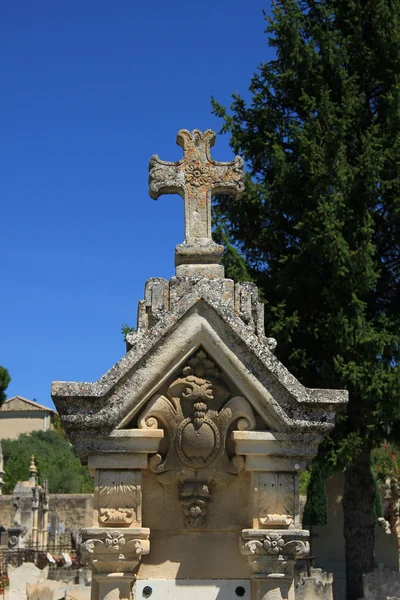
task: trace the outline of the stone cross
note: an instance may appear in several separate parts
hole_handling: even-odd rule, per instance
[[[237,156],[232,162],[219,162],[212,159],[210,155],[210,149],[215,142],[216,134],[212,130],[208,130],[203,133],[198,130],[189,131],[182,128],[177,135],[177,144],[183,148],[184,154],[183,158],[176,162],[169,162],[161,160],[157,155],[153,155],[150,160],[149,171],[149,191],[150,197],[156,200],[160,195],[165,194],[177,193],[184,199],[185,215],[185,243],[177,246],[176,259],[176,265],[185,264],[204,264],[214,264],[220,261],[223,249],[212,241],[211,226],[211,200],[212,194],[223,193],[240,197],[244,189],[243,179],[244,175],[242,158]],[[192,270],[191,274],[206,274],[196,272]],[[217,274],[209,272],[209,275]]]
[[[204,134],[197,130],[190,131],[183,129],[177,133],[177,144],[183,148],[184,156],[179,162],[169,162],[161,160],[156,154],[150,158],[150,174],[149,181],[151,198],[156,199],[163,194],[177,193],[184,199],[185,209],[185,237],[187,242],[200,238],[211,238],[211,194],[224,193],[238,195],[242,193],[244,188],[243,179],[244,175],[242,158],[236,157],[232,162],[218,162],[213,160],[210,155],[210,149],[215,143],[216,133],[208,129]]]

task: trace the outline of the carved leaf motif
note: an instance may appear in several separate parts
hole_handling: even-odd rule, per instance
[[[240,430],[250,430],[254,429],[256,422],[254,412],[250,404],[247,399],[241,396],[236,396],[227,402],[219,414],[219,419],[226,421],[226,426],[228,427],[237,420],[237,428]]]
[[[84,552],[92,553],[94,552],[95,544],[98,543],[104,546],[104,542],[102,540],[94,539],[89,539],[83,543],[82,542],[81,547]]]
[[[108,525],[112,524],[124,526],[132,523],[134,519],[140,520],[141,494],[141,489],[138,478],[137,472],[125,470],[104,470],[99,472],[98,496],[99,510],[99,518],[100,522]]]
[[[125,508],[136,509],[140,502],[140,491],[138,488],[137,473],[130,471],[119,471],[105,470],[100,472],[99,485],[99,500],[101,508]]]
[[[310,549],[309,542],[300,540],[294,540],[286,543],[283,548],[283,553],[293,555],[297,558],[304,558],[309,555]]]
[[[265,525],[270,524],[271,526],[279,524],[288,525],[292,524],[294,513],[294,499],[295,495],[293,475],[285,473],[259,473],[259,480],[258,503],[258,517],[261,525]]]
[[[253,555],[256,554],[262,553],[263,549],[263,545],[261,541],[255,540],[251,540],[247,542],[246,542],[243,549]]]
[[[153,429],[162,428],[169,429],[170,423],[175,420],[176,416],[181,415],[180,405],[174,404],[166,396],[159,394],[155,394],[150,400],[143,411],[139,416],[138,421],[138,427],[141,429],[146,429],[150,428]]]

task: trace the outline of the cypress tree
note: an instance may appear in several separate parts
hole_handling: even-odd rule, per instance
[[[239,202],[223,195],[214,198],[214,215],[220,235],[229,236],[228,273],[248,273],[261,289],[266,302],[266,331],[278,339],[277,355],[304,384],[311,387],[346,388],[350,394],[349,408],[320,450],[318,462],[345,469],[344,514],[348,600],[355,600],[362,596],[362,574],[374,568],[374,518],[375,486],[370,467],[371,450],[390,437],[399,439],[400,395],[399,351],[400,334],[400,0],[276,0],[266,30],[276,58],[261,64],[251,80],[249,102],[235,94],[229,111],[213,100],[213,112],[224,120],[222,131],[231,134],[231,148],[245,158],[248,172],[245,196]],[[240,262],[232,260],[235,252]]]

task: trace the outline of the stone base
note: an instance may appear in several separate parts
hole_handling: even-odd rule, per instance
[[[175,256],[176,276],[181,277],[205,277],[215,279],[220,279],[224,278],[224,267],[219,264],[223,255],[224,247],[217,244],[211,239],[207,238],[199,238],[194,241],[181,244],[176,246],[175,251]]]

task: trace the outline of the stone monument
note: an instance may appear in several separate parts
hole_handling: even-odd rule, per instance
[[[13,491],[13,503],[15,510],[14,521],[12,526],[7,530],[8,536],[8,544],[9,548],[18,548],[31,547],[47,549],[48,533],[47,529],[49,505],[48,494],[48,484],[46,480],[42,486],[38,484],[37,471],[35,463],[35,457],[32,455],[30,465],[29,480],[18,482]]]
[[[183,197],[185,209],[185,241],[175,248],[176,276],[169,281],[157,277],[146,282],[144,300],[139,302],[137,331],[127,336],[128,348],[124,357],[95,383],[53,382],[52,396],[67,433],[83,462],[87,463],[95,480],[95,504],[92,527],[82,529],[83,549],[89,556],[93,571],[92,600],[126,600],[134,598],[225,600],[236,597],[254,600],[294,600],[293,568],[296,558],[308,555],[308,532],[301,529],[299,517],[299,474],[316,453],[322,437],[334,427],[335,413],[347,403],[346,391],[305,388],[274,355],[275,340],[265,336],[263,309],[255,284],[226,280],[221,260],[223,249],[211,239],[211,194],[220,193],[239,195],[243,192],[243,160],[237,156],[232,162],[215,162],[209,154],[216,137],[212,131],[179,131],[177,141],[185,153],[179,162],[164,162],[154,155],[150,161],[150,196],[156,200],[161,194],[178,193]]]

